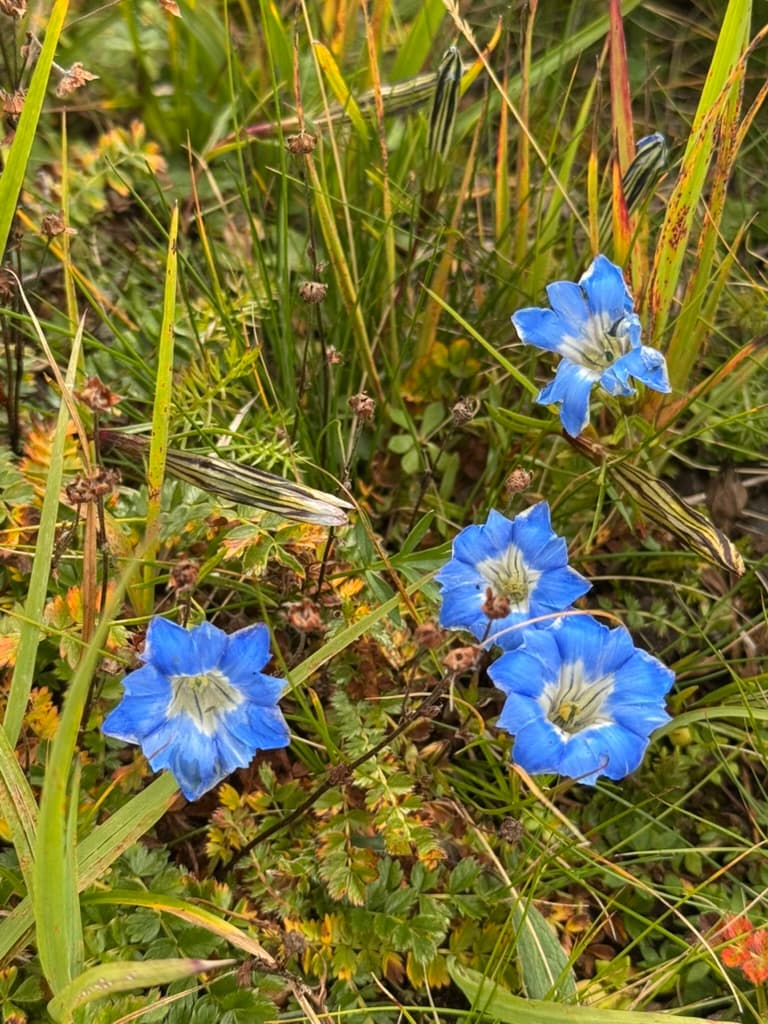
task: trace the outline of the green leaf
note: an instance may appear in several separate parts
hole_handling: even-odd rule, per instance
[[[571,1001],[576,998],[576,984],[568,959],[553,929],[533,904],[529,903],[523,907],[514,906],[513,917],[517,931],[517,951],[524,987],[530,997],[536,999],[543,998],[554,992],[559,998]]]
[[[512,994],[478,972],[462,965],[450,956],[447,962],[449,975],[471,1003],[474,1010],[501,1024],[708,1024],[705,1018],[676,1015],[665,1013],[601,1009],[591,1006],[577,1006],[524,998]]]
[[[236,965],[237,961],[233,959],[220,961],[189,959],[112,962],[88,969],[77,977],[48,1004],[48,1010],[54,1021],[69,1024],[74,1020],[74,1014],[77,1009],[97,999],[121,992],[167,984],[174,981],[215,970]]]
[[[414,76],[421,70],[434,44],[436,37],[446,13],[443,0],[428,0],[420,5],[418,14],[412,23],[406,40],[400,48],[392,70],[392,80],[396,81]]]

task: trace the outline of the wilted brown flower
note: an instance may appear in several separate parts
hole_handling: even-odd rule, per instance
[[[89,82],[99,77],[87,71],[83,66],[81,62],[75,62],[68,71],[65,72],[56,89],[56,95],[61,98],[66,97]]]
[[[439,647],[445,638],[442,630],[434,622],[426,622],[416,626],[414,630],[414,639],[420,647],[430,650]]]
[[[301,632],[318,632],[323,630],[324,626],[316,605],[307,598],[302,601],[291,605],[288,610],[287,619],[291,626]]]

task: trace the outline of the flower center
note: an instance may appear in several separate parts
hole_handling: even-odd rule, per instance
[[[526,564],[522,551],[517,546],[512,544],[495,556],[484,560],[477,564],[477,570],[488,583],[494,595],[506,598],[510,605],[510,612],[519,613],[528,613],[531,596],[542,573]]]
[[[190,718],[200,732],[208,736],[212,735],[216,732],[220,719],[243,702],[245,698],[240,690],[233,686],[225,675],[217,669],[212,669],[207,672],[195,675],[178,675],[170,677],[172,695],[167,711],[168,718],[183,716]]]
[[[610,324],[604,315],[594,314],[585,326],[583,334],[575,338],[566,339],[560,351],[562,355],[585,368],[597,379],[602,375],[603,371],[631,350],[630,317],[624,316]]]
[[[570,735],[580,732],[588,728],[610,724],[613,719],[603,710],[614,686],[614,677],[612,673],[596,678],[588,678],[583,662],[579,661],[562,664],[557,680],[546,684],[538,699],[548,720],[558,729]]]

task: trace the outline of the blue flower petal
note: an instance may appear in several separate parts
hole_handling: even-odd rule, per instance
[[[561,733],[548,721],[542,717],[529,723],[516,734],[512,754],[514,761],[531,774],[560,772],[560,765],[565,749],[565,742]]]
[[[489,666],[488,673],[495,686],[508,695],[516,693],[526,698],[535,698],[540,695],[546,682],[555,678],[559,667],[559,659],[557,649],[553,641],[541,630],[529,630],[525,639],[525,645],[520,649],[505,653]]]
[[[560,416],[564,429],[572,436],[578,436],[586,427],[589,421],[589,402],[591,389],[596,381],[595,372],[565,359],[560,362],[554,380],[541,391],[536,401],[540,404],[562,403]]]
[[[492,508],[488,514],[486,522],[479,527],[486,551],[481,555],[481,559],[487,557],[489,552],[497,553],[507,548],[509,544],[516,542],[515,536],[516,526],[521,516],[517,516],[511,520]]]
[[[487,624],[487,619],[481,611],[481,606],[484,600],[484,593],[478,584],[463,584],[451,588],[443,592],[443,598],[439,618],[440,627],[451,629],[456,628],[463,628],[472,629],[477,620],[482,618]]]
[[[581,331],[587,328],[592,315],[585,293],[578,284],[566,281],[558,281],[547,286],[547,296],[554,311],[568,328],[570,333],[572,327]]]
[[[591,311],[600,316],[609,326],[633,310],[633,302],[620,268],[600,253],[582,276],[579,283],[586,293]]]
[[[279,698],[286,685],[286,681],[282,678],[265,675],[260,671],[271,657],[269,631],[264,624],[254,624],[229,635],[227,648],[218,666],[219,670],[226,676],[230,683],[239,689],[250,701],[259,706],[274,705]]]
[[[588,730],[570,740],[566,747],[560,766],[560,773],[592,786],[601,775],[617,780],[629,774],[639,766],[648,743],[647,736],[641,737],[620,727],[611,725]]]
[[[169,676],[178,675],[196,675],[216,667],[227,646],[227,635],[215,626],[205,622],[191,630],[187,630],[166,619],[156,616],[152,620],[148,629],[146,646],[142,657],[147,661],[151,661],[161,673]]]
[[[484,527],[480,525],[471,525],[463,529],[453,540],[453,558],[469,565],[473,566],[496,551],[490,552],[486,533]]]
[[[167,723],[153,735],[145,750],[151,767],[156,771],[167,769],[171,771],[187,800],[196,800],[238,767],[245,767],[251,760],[251,756],[239,758],[233,756],[230,750],[222,751],[213,738],[202,733],[190,722],[181,715]]]
[[[247,723],[241,720],[234,731],[250,743],[255,750],[267,750],[285,747],[290,743],[290,732],[287,724],[279,708],[273,707],[268,709],[260,708],[249,708],[247,714]]]
[[[568,608],[577,600],[591,589],[591,584],[577,572],[570,567],[566,566],[559,569],[553,569],[541,576],[534,592],[534,608],[537,615],[549,612],[563,611]]]
[[[506,731],[513,735],[517,734],[534,721],[542,721],[541,708],[535,698],[512,692],[506,699],[501,713],[496,723],[497,727]]]
[[[532,307],[519,310],[511,318],[514,326],[523,342],[548,351],[558,352],[569,341],[573,341],[574,332],[556,313],[549,309]]]
[[[630,376],[643,383],[652,389],[662,393],[669,393],[671,389],[664,355],[654,348],[647,346],[641,346],[623,356],[615,362],[612,368],[618,379],[625,382]]]
[[[122,680],[125,691],[124,697],[120,704],[107,715],[102,725],[103,734],[132,743],[141,744],[145,736],[149,734],[165,719],[171,696],[171,687],[166,677],[157,671],[155,667],[149,663],[129,674]]]

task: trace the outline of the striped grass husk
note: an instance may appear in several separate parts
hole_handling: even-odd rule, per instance
[[[667,165],[669,155],[666,140],[663,134],[657,132],[640,139],[636,145],[636,155],[622,179],[622,186],[627,207],[629,211],[637,210],[652,194]]]
[[[202,455],[169,448],[166,454],[166,470],[177,478],[213,495],[279,515],[286,519],[324,526],[343,526],[349,522],[344,509],[352,509],[352,505],[344,499],[240,462],[225,460],[214,454]],[[100,442],[104,448],[113,448],[130,456],[140,456],[149,448],[149,441],[143,437],[104,430],[100,432]]]
[[[640,211],[650,198],[667,166],[669,153],[665,137],[662,133],[656,132],[642,138],[636,144],[636,155],[622,178],[622,188],[628,213]],[[603,210],[600,220],[600,241],[610,236],[612,215],[610,205]]]
[[[427,144],[427,168],[425,178],[425,191],[429,192],[438,187],[453,137],[463,69],[461,57],[459,51],[454,45],[446,50],[438,70],[428,127]]]
[[[610,479],[621,487],[635,503],[643,515],[654,524],[671,533],[687,548],[712,563],[739,575],[745,573],[745,566],[741,555],[729,538],[710,521],[686,502],[667,484],[659,480],[649,472],[629,462],[619,454],[583,437],[567,439],[596,464],[604,466]]]

